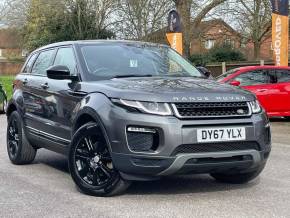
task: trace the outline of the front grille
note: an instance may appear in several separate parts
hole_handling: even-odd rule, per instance
[[[176,103],[172,105],[174,109],[176,115],[181,118],[197,118],[202,117],[206,118],[219,117],[241,117],[248,116],[250,115],[250,111],[249,106],[247,102],[215,102],[211,103],[207,102],[199,102],[197,103]]]
[[[242,150],[260,150],[259,145],[255,142],[246,142],[248,143],[242,142],[226,142],[226,143],[198,144],[189,144],[181,145],[176,148],[172,154],[172,156],[174,156],[178,154],[199,153],[214,152],[235,151]]]

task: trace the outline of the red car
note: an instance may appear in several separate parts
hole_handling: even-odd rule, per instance
[[[269,117],[273,117],[280,116],[290,118],[290,67],[263,66],[252,66],[248,67],[243,67],[231,70],[217,78],[218,81],[236,86],[239,86],[245,89],[250,91],[256,95],[261,104],[265,109]]]

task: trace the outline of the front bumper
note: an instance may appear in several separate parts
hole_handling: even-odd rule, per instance
[[[110,141],[113,163],[116,169],[118,169],[125,178],[131,180],[148,180],[157,179],[160,177],[175,174],[188,174],[209,173],[229,171],[250,171],[255,169],[265,163],[271,150],[271,141],[269,120],[264,113],[259,114],[255,114],[248,118],[230,119],[196,120],[182,120],[175,117],[164,117],[145,114],[131,113],[114,106],[107,113],[108,117],[103,120]],[[204,152],[192,153],[173,153],[181,145],[193,145],[198,144],[196,135],[198,128],[202,128],[217,127],[234,127],[241,126],[246,127],[246,140],[239,143],[256,143],[259,149],[249,149],[225,151]],[[136,126],[152,128],[158,130],[159,136],[159,143],[157,149],[151,152],[134,152],[128,145],[126,134],[126,130],[128,126]],[[224,143],[216,143],[216,145],[221,145]]]

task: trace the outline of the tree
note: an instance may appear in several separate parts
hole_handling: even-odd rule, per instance
[[[116,0],[66,0],[66,5],[68,9],[70,18],[71,31],[74,33],[75,39],[83,39],[106,38],[111,38],[115,35],[110,31],[108,31],[108,27],[112,24],[110,17],[118,5]]]
[[[255,60],[260,58],[260,52],[262,43],[270,37],[272,24],[271,19],[272,10],[271,9],[271,2],[268,0],[239,0],[234,3],[229,2],[226,6],[226,10],[223,11],[231,15],[231,20],[234,20],[237,27],[245,40],[245,41],[254,43],[254,51],[253,51]]]
[[[184,55],[187,57],[191,56],[190,55],[190,49],[191,33],[199,26],[201,22],[211,10],[218,6],[226,1],[227,0],[217,0],[205,1],[181,0],[172,0],[175,4],[176,8],[179,13],[181,17],[182,28],[184,45]],[[199,10],[195,11],[198,12],[192,16],[192,15],[191,11],[193,6],[198,7],[199,7]],[[205,2],[210,2],[208,3]]]
[[[122,39],[123,38],[135,39],[140,40],[146,40],[146,38],[149,34],[154,32],[162,28],[166,25],[167,15],[172,7],[171,1],[165,0],[119,0],[118,8],[119,6],[118,17],[119,17],[118,22],[118,28],[121,34]]]
[[[10,26],[10,27],[14,27],[19,28],[23,27],[26,21],[27,14],[29,5],[30,4],[30,0],[3,0],[2,3],[0,13],[0,17],[1,21]]]
[[[52,0],[48,1],[44,0],[31,0],[28,12],[27,21],[23,29],[25,47],[31,50],[46,44],[60,41],[94,39],[105,38],[110,38],[114,36],[114,34],[106,28],[107,13],[108,1],[103,0],[99,1],[95,0]],[[101,21],[100,17],[103,16]]]

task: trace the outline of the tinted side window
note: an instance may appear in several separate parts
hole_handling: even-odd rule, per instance
[[[288,70],[276,70],[277,82],[280,83],[286,82],[290,82],[290,71]]]
[[[30,73],[32,66],[37,56],[37,54],[35,54],[31,56],[27,62],[22,72],[23,73]]]
[[[54,65],[63,65],[68,67],[72,75],[75,75],[76,73],[76,66],[77,66],[74,54],[73,49],[69,47],[65,48],[60,48],[57,53],[54,63]]]
[[[54,50],[48,50],[40,53],[40,54],[36,60],[33,66],[32,70],[32,74],[46,75],[46,69],[51,65],[52,59],[54,52]]]
[[[233,79],[240,82],[242,87],[243,86],[260,85],[269,83],[269,77],[267,72],[266,71],[256,70],[258,71],[253,71],[241,74],[235,78]]]

